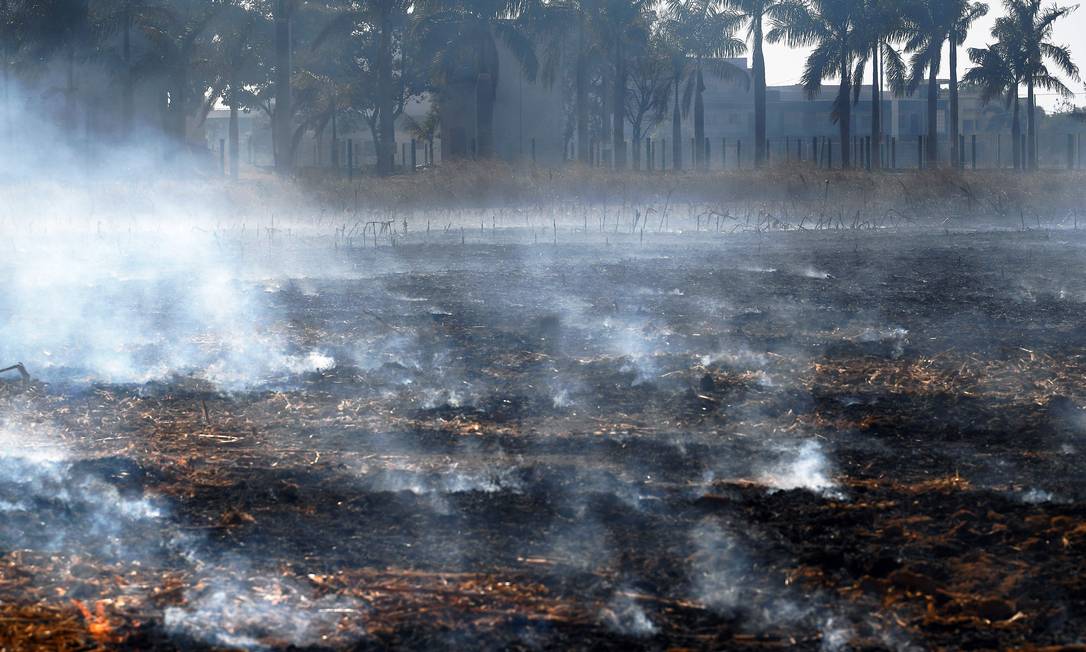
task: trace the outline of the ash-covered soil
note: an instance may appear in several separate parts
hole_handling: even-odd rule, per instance
[[[257,386],[229,390],[184,375],[142,384],[108,384],[61,376],[0,389],[5,420],[0,457],[0,649],[158,648],[665,649],[753,648],[843,649],[1005,648],[1086,643],[1086,486],[1081,461],[1086,445],[1086,237],[1076,231],[941,232],[921,231],[675,237],[664,243],[459,244],[458,233],[437,244],[409,238],[401,246],[316,252],[337,261],[337,274],[248,281],[290,347],[320,353],[319,371],[272,378]]]

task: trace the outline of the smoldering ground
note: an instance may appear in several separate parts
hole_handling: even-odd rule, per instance
[[[466,210],[454,227],[442,211],[394,215],[394,233],[361,236],[377,209],[323,205],[296,196],[274,210],[228,186],[147,179],[134,186],[85,182],[73,169],[64,181],[10,187],[1,227],[12,243],[0,299],[0,362],[24,361],[35,380],[0,386],[5,422],[0,472],[0,604],[87,645],[171,648],[229,647],[752,648],[769,644],[808,649],[1054,643],[1082,637],[1074,561],[1084,543],[1076,511],[1084,493],[1075,454],[1083,446],[1081,234],[930,231],[921,226],[860,233],[682,233],[698,216],[693,204],[646,234],[627,228],[633,207],[581,206],[560,223],[544,209],[499,221]]]

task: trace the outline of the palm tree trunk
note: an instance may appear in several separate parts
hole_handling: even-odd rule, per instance
[[[694,154],[695,164],[694,169],[702,169],[704,164],[705,122],[703,92],[705,88],[700,63],[696,72],[694,100]]]
[[[229,111],[230,110],[228,134],[229,144],[229,162],[231,178],[236,180],[239,176],[239,163],[240,149],[239,126],[239,89],[236,78],[236,70],[232,70],[231,74]]]
[[[839,93],[838,98],[840,114],[839,119],[839,130],[841,142],[841,152],[842,168],[847,170],[851,165],[851,149],[850,145],[851,127],[851,108],[852,92],[851,77],[847,61],[843,61],[841,65]]]
[[[182,55],[175,68],[171,104],[173,137],[175,138],[177,147],[183,151],[187,145],[186,112],[188,73],[187,57]]]
[[[485,71],[477,76],[476,91],[476,113],[477,153],[478,157],[484,159],[492,158],[494,154],[493,129],[493,122],[496,91],[496,80],[490,71]]]
[[[578,46],[576,66],[575,90],[577,142],[577,157],[582,164],[589,165],[591,155],[588,138],[588,85],[587,56],[585,49],[585,21],[583,8],[578,8]]]
[[[1022,164],[1021,137],[1020,110],[1020,101],[1018,97],[1018,90],[1016,87],[1014,91],[1015,95],[1013,102],[1012,145],[1014,169],[1018,170],[1024,167]]]
[[[881,71],[880,48],[881,42],[876,42],[873,48],[873,56],[872,65],[873,69],[872,90],[872,100],[871,119],[872,123],[871,134],[871,167],[877,170],[881,165],[881,142],[882,136],[881,113]]]
[[[382,11],[381,18],[378,53],[378,79],[377,98],[378,139],[376,144],[377,158],[377,171],[379,175],[390,175],[394,170],[395,142],[393,97],[391,20],[387,9]]]
[[[276,0],[274,13],[275,31],[275,48],[274,55],[276,71],[275,82],[276,93],[273,132],[273,139],[275,143],[275,168],[281,174],[288,174],[292,168],[292,127],[293,115],[291,82],[292,72],[292,58],[290,0]]]
[[[961,155],[959,148],[960,143],[958,78],[957,73],[957,43],[953,31],[949,37],[949,55],[950,81],[949,85],[950,117],[949,134],[950,138],[951,166],[956,168],[960,167]]]
[[[65,95],[65,116],[66,128],[69,133],[69,138],[74,138],[77,131],[76,102],[75,73],[75,55],[74,44],[70,44],[67,49],[67,75]]]
[[[938,65],[937,58],[933,57],[930,64],[929,69],[927,104],[927,132],[926,157],[930,167],[938,166],[938,151],[937,128],[938,111],[937,104],[939,91],[937,77]]]
[[[613,120],[613,153],[614,167],[617,171],[626,168],[626,145],[624,137],[625,107],[627,75],[621,38],[618,38],[616,46],[615,68],[616,72],[613,87],[613,104],[612,108]]]
[[[755,167],[761,167],[765,161],[767,133],[767,117],[766,76],[763,46],[763,35],[762,18],[760,14],[752,15],[753,35],[753,51],[752,70],[754,85],[755,119]]]
[[[10,64],[9,33],[3,33],[4,41],[0,48],[0,54],[3,58],[2,62],[3,82],[3,118],[5,138],[10,144],[13,134],[10,107]],[[0,0],[0,15],[7,16],[8,12],[8,0]]]
[[[333,88],[333,95],[331,111],[331,140],[330,144],[331,154],[331,164],[334,170],[339,170],[339,154],[337,124],[337,112],[335,91]]]
[[[1037,137],[1035,117],[1035,92],[1033,78],[1027,80],[1027,163],[1028,169],[1033,170],[1038,169],[1037,151]]]
[[[672,119],[673,157],[673,170],[682,170],[682,140],[681,117],[679,105],[679,97],[681,80],[680,76],[676,75],[674,81],[674,102]]]
[[[127,141],[131,138],[134,112],[134,83],[131,56],[131,33],[132,21],[130,7],[126,3],[122,19],[122,57],[124,65],[122,95],[121,101],[122,105],[122,140]]]

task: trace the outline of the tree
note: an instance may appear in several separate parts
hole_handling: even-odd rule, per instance
[[[601,9],[595,16],[596,32],[612,64],[612,147],[615,169],[626,168],[626,145],[624,132],[629,75],[628,60],[634,53],[647,47],[652,17],[648,8],[650,0],[604,0]]]
[[[951,80],[949,93],[951,107],[948,134],[951,142],[949,148],[952,165],[958,165],[958,127],[956,117],[958,97],[957,92],[957,47],[973,22],[987,12],[987,5],[966,0],[916,0],[905,5],[902,35],[905,41],[905,51],[912,53],[908,86],[910,92],[915,91],[923,80],[927,79],[927,131],[926,158],[931,165],[938,164],[938,135],[937,128],[939,88],[938,77],[942,64],[942,51],[945,43],[950,42],[950,53]]]
[[[219,2],[208,3],[197,0],[190,0],[183,2],[172,2],[169,6],[159,5],[146,12],[140,27],[150,45],[136,69],[162,71],[167,79],[167,116],[166,131],[174,140],[177,148],[187,147],[187,118],[195,106],[202,106],[205,99],[203,93],[208,87],[205,78],[193,79],[201,73],[207,72],[207,57],[200,39],[211,21],[223,7]]]
[[[526,17],[534,14],[526,10],[525,4],[516,0],[423,0],[419,5],[422,15],[418,27],[420,45],[429,53],[434,83],[441,87],[467,70],[474,84],[475,92],[477,149],[479,157],[488,158],[494,155],[493,127],[496,93],[500,72],[499,67],[498,40],[508,48],[529,79],[535,81],[539,66]]]
[[[1012,141],[1013,161],[1015,169],[1022,167],[1020,110],[1019,87],[1022,81],[1022,72],[1016,68],[1016,59],[1008,48],[1008,43],[997,43],[983,48],[972,48],[968,50],[968,56],[973,65],[963,77],[963,83],[974,86],[980,91],[980,99],[983,105],[1002,98],[1008,107],[1013,107],[1012,130]]]
[[[372,129],[377,157],[377,172],[381,175],[391,174],[395,167],[395,120],[402,111],[408,18],[414,6],[412,0],[348,0],[331,4],[333,18],[327,21],[313,43],[317,49],[329,41],[341,50],[348,43],[354,59],[351,73],[359,83],[351,85],[352,104],[363,112]],[[399,77],[396,70],[397,53],[399,57]]]
[[[882,90],[884,77],[889,78],[891,89],[899,93],[905,88],[905,66],[900,54],[890,43],[899,37],[902,17],[899,4],[890,0],[864,0],[862,8],[863,14],[858,23],[858,49],[853,81],[853,103],[859,103],[867,65],[871,63],[871,157],[872,167],[877,168],[881,166],[882,121]]]
[[[766,74],[763,48],[765,39],[764,34],[766,20],[780,20],[784,18],[783,8],[786,4],[786,0],[727,0],[728,5],[738,11],[748,23],[747,37],[752,47],[752,74],[754,87],[755,125],[755,164],[758,168],[765,162],[767,137],[766,122]]]
[[[705,141],[704,124],[704,73],[708,72],[722,79],[740,79],[750,85],[744,71],[724,59],[742,54],[746,49],[745,43],[734,35],[741,25],[743,19],[741,15],[724,9],[716,0],[668,0],[668,13],[664,26],[673,59],[673,91],[677,110],[672,120],[677,124],[678,90],[681,78],[685,77],[682,104],[684,114],[688,114],[692,101],[694,114],[694,161],[697,168],[704,166]],[[676,130],[674,148],[675,169],[681,168],[681,133]]]
[[[1081,81],[1078,66],[1072,61],[1070,50],[1067,46],[1055,44],[1051,40],[1053,28],[1057,21],[1068,16],[1077,7],[1066,7],[1055,3],[1047,8],[1042,7],[1041,0],[1005,0],[1006,15],[998,19],[992,33],[1003,46],[1021,74],[1020,81],[1025,83],[1027,88],[1027,141],[1026,166],[1031,169],[1037,169],[1037,138],[1035,116],[1036,103],[1035,91],[1038,87],[1067,97],[1074,94],[1048,67],[1047,62],[1051,62],[1057,70],[1076,82]]]
[[[291,83],[293,74],[293,61],[292,22],[299,0],[273,0],[274,39],[275,99],[274,113],[272,117],[273,147],[275,154],[275,166],[278,173],[288,174],[293,169],[292,148],[292,120],[293,116]]]
[[[785,42],[794,47],[814,47],[805,63],[801,82],[808,96],[813,98],[820,93],[823,80],[837,77],[839,85],[831,113],[831,120],[839,125],[842,167],[851,166],[850,148],[852,88],[853,84],[852,67],[858,54],[866,50],[860,24],[864,13],[863,0],[811,0],[808,4],[791,1],[780,8],[781,14],[766,38],[772,43]]]
[[[625,109],[626,119],[631,123],[633,146],[633,169],[641,169],[641,147],[644,134],[664,119],[667,108],[667,91],[670,81],[669,63],[664,53],[660,51],[659,43],[654,39],[632,62],[630,78],[630,91],[626,98]]]
[[[215,26],[215,33],[212,39],[215,63],[222,82],[217,86],[223,89],[222,98],[230,110],[228,133],[229,170],[232,178],[238,178],[240,157],[239,113],[251,100],[250,86],[266,78],[262,53],[271,40],[271,27],[266,15],[251,4],[240,0],[232,0],[221,13]]]
[[[952,22],[948,31],[950,79],[949,89],[950,103],[950,146],[952,166],[957,167],[961,165],[960,138],[959,92],[958,75],[958,48],[965,40],[969,29],[976,20],[987,14],[989,6],[980,2],[969,2],[965,0],[952,0],[952,6],[954,10],[951,16]]]

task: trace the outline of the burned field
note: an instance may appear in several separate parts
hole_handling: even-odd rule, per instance
[[[231,282],[272,318],[251,325],[243,340],[283,348],[241,382],[224,368],[253,356],[190,357],[222,374],[171,373],[135,382],[27,357],[33,382],[3,384],[0,474],[0,648],[206,648],[736,648],[861,649],[988,648],[1079,643],[1086,637],[1086,483],[1078,462],[1086,442],[1085,238],[1077,231],[939,233],[917,231],[679,237],[658,243],[534,244],[412,241],[375,249],[323,249],[307,255],[335,260],[335,273],[242,278]],[[141,291],[113,297],[136,302],[160,324],[172,321],[171,309]],[[197,350],[243,346],[203,341],[201,323],[183,332]],[[152,344],[114,341],[72,356],[133,346],[154,358]],[[182,346],[153,361],[171,365]]]

